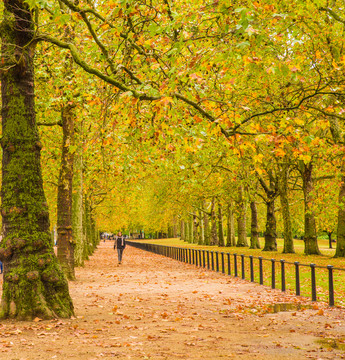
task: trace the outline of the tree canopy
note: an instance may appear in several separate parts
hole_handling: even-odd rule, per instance
[[[1,257],[7,262],[12,255],[6,253],[16,235],[5,232],[18,220],[7,215],[15,205],[6,205],[6,176],[12,171],[8,161],[14,143],[21,143],[30,129],[34,143],[43,142],[37,149],[37,161],[41,156],[42,179],[51,221],[43,231],[57,229],[60,247],[57,255],[65,270],[73,268],[74,254],[80,264],[90,250],[78,245],[83,237],[94,237],[95,229],[106,231],[126,230],[180,236],[191,241],[223,245],[223,223],[227,222],[228,243],[234,242],[234,222],[237,218],[237,246],[247,246],[246,235],[261,232],[265,239],[264,250],[276,250],[276,236],[284,236],[286,252],[293,252],[293,237],[304,237],[306,254],[319,253],[317,239],[322,233],[337,234],[337,256],[345,256],[345,237],[344,115],[344,19],[341,15],[343,1],[234,1],[147,1],[121,0],[101,1],[5,0],[0,4],[2,47],[1,66],[3,138],[3,216],[4,238]],[[26,118],[19,118],[15,110],[21,100],[12,101],[14,84],[20,84],[20,75],[35,72],[35,85],[29,76],[24,88],[18,87],[18,100],[25,89],[30,100],[35,89],[35,102],[28,107]],[[19,135],[11,140],[9,129],[29,120]],[[26,190],[22,189],[16,202],[22,201]],[[253,222],[249,221],[249,204]]]

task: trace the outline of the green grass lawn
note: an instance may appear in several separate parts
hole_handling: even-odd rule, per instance
[[[295,254],[282,254],[283,244],[283,239],[277,239],[278,247],[278,252],[264,252],[259,249],[255,249],[232,247],[207,246],[192,244],[176,239],[160,239],[158,240],[143,240],[141,241],[156,244],[185,248],[191,248],[218,252],[219,270],[222,271],[221,252],[230,253],[230,267],[232,275],[234,275],[234,254],[237,254],[237,262],[238,276],[242,277],[242,259],[240,255],[245,255],[244,259],[245,279],[250,280],[250,262],[249,255],[254,256],[254,281],[259,284],[259,261],[256,257],[262,257],[268,260],[263,260],[263,265],[264,285],[268,286],[272,286],[272,264],[271,259],[275,259],[275,287],[280,290],[282,285],[281,276],[281,264],[280,260],[285,260],[286,288],[286,292],[295,293],[295,268],[294,261],[307,266],[300,266],[300,278],[301,296],[305,296],[311,298],[311,271],[310,264],[315,264],[321,266],[333,265],[335,268],[344,269],[343,271],[334,268],[334,288],[335,304],[341,306],[345,306],[345,259],[339,258],[333,258],[336,249],[328,249],[328,240],[319,240],[319,246],[322,256],[307,256],[303,254],[304,248],[304,242],[301,240],[295,240]],[[316,268],[316,278],[317,300],[328,302],[328,270],[325,268]],[[228,274],[227,261],[227,256],[225,255],[225,266],[224,271]],[[264,243],[264,239],[260,239],[261,247]],[[214,258],[214,262],[216,265],[216,254],[213,254]]]

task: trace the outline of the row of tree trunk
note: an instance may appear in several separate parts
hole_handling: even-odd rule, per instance
[[[72,316],[74,312],[72,300],[69,294],[67,278],[74,279],[74,263],[80,265],[96,245],[98,238],[92,216],[92,206],[89,199],[82,197],[82,175],[78,172],[82,167],[81,157],[74,160],[70,150],[74,135],[73,106],[63,107],[62,118],[64,137],[61,172],[58,187],[58,260],[54,253],[53,244],[51,240],[48,205],[44,194],[41,167],[41,146],[36,123],[34,81],[35,27],[33,19],[33,11],[25,1],[4,1],[3,20],[1,25],[2,59],[6,71],[1,71],[2,117],[2,134],[1,145],[3,150],[1,199],[2,229],[3,238],[0,244],[0,259],[4,264],[4,278],[0,317],[5,318],[11,317],[28,320],[38,317],[43,319],[60,317],[67,318]],[[77,183],[76,200],[72,202],[72,182]],[[77,172],[73,172],[74,161]]]
[[[214,198],[211,203],[211,207],[210,214],[202,209],[198,215],[194,214],[190,215],[189,221],[181,220],[180,225],[180,236],[182,240],[192,243],[203,245],[230,246],[244,247],[248,246],[246,225],[247,219],[247,206],[245,202],[241,201],[236,213],[236,217],[238,236],[236,242],[235,229],[235,221],[234,206],[232,202],[227,203],[226,210],[226,232],[223,225],[223,207],[221,203]],[[257,211],[256,203],[252,201],[250,205],[251,211],[251,231],[250,248],[260,248],[259,237]]]
[[[288,185],[289,175],[289,166],[285,164],[280,167],[279,173],[268,172],[267,181],[258,175],[258,181],[263,191],[261,196],[266,206],[266,223],[264,235],[265,241],[263,251],[277,251],[276,213],[276,201],[279,196],[283,223],[283,232],[284,244],[283,253],[295,253],[294,248],[289,201],[288,197],[289,191]],[[190,219],[181,221],[180,235],[183,240],[193,243],[224,246],[225,244],[223,226],[223,203],[214,196],[208,207],[202,204],[198,211],[190,215]],[[227,219],[226,246],[260,248],[259,239],[257,208],[256,201],[250,201],[251,219],[251,226],[250,245],[247,240],[247,204],[243,187],[239,186],[236,202],[231,201],[225,202]],[[298,168],[303,182],[304,208],[304,254],[309,255],[314,254],[319,255],[320,251],[318,246],[315,216],[312,206],[313,202],[313,179],[312,174],[313,162],[306,164],[301,161]],[[338,236],[336,256],[345,256],[344,224],[345,212],[341,206],[338,216]],[[339,200],[345,198],[345,186],[343,182],[340,192]],[[234,213],[236,213],[237,221],[237,242],[235,238],[235,226]]]

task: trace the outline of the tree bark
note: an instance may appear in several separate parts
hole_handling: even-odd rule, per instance
[[[250,205],[251,211],[251,231],[250,248],[253,249],[260,249],[259,237],[258,226],[257,207],[255,201],[251,201]]]
[[[219,241],[218,246],[222,247],[225,246],[224,234],[223,225],[223,221],[222,206],[219,200],[218,202],[218,235]]]
[[[197,217],[194,213],[193,218],[193,242],[197,244],[199,244],[200,239],[199,236],[200,235],[199,230],[199,222]]]
[[[185,224],[185,234],[186,236],[185,241],[188,241],[186,242],[191,243],[190,234],[190,226],[189,221],[186,221]]]
[[[229,201],[227,209],[227,242],[226,246],[229,247],[235,246],[236,245],[235,228],[234,220],[234,216],[232,208],[232,205]]]
[[[75,250],[74,254],[75,266],[83,266],[84,262],[84,251],[83,251],[85,244],[84,245],[85,239],[83,233],[83,163],[82,148],[80,140],[79,145],[76,151],[74,159],[73,182],[72,189],[73,187],[72,200],[72,235],[75,242]]]
[[[301,163],[302,171],[303,183],[304,201],[305,207],[304,211],[305,217],[305,231],[304,236],[305,248],[304,252],[306,255],[310,255],[314,254],[319,255],[321,254],[318,246],[317,237],[315,216],[312,207],[313,199],[312,195],[313,187],[312,176],[313,164],[311,163],[307,164]]]
[[[203,221],[204,225],[204,244],[206,245],[210,245],[210,237],[209,220],[209,215],[205,213],[204,212],[204,217]]]
[[[4,264],[4,276],[1,309],[1,317],[28,320],[38,317],[42,318],[69,317],[73,315],[73,306],[68,289],[68,284],[55,256],[50,236],[48,207],[43,189],[40,158],[41,145],[36,126],[34,94],[34,69],[33,60],[35,51],[33,38],[34,30],[31,11],[24,1],[4,1],[3,19],[1,36],[2,42],[2,60],[12,59],[17,61],[1,74],[2,112],[2,137],[1,144],[3,149],[2,172],[2,211],[3,239],[0,245],[0,259]]]
[[[218,244],[217,224],[217,222],[215,208],[215,198],[212,199],[211,210],[211,228],[210,245],[212,245],[213,246]]]
[[[74,116],[73,106],[67,105],[62,110],[62,119],[63,135],[62,154],[60,171],[58,183],[57,210],[57,231],[58,235],[57,242],[57,256],[68,280],[75,280],[74,259],[74,252],[75,242],[72,236],[72,191],[73,171],[74,151],[70,151],[70,146],[74,145]]]
[[[205,231],[204,226],[203,213],[200,209],[199,211],[199,218],[200,226],[199,224],[200,232],[198,245],[203,245],[205,242]]]
[[[84,219],[83,223],[84,227],[85,245],[84,250],[84,260],[88,260],[90,255],[92,254],[92,228],[91,209],[89,200],[86,195],[85,197],[84,195]],[[159,236],[156,237],[159,238]]]
[[[265,240],[265,245],[263,251],[277,251],[277,245],[276,236],[277,238],[276,229],[275,204],[275,198],[269,198],[266,202],[266,219]]]
[[[326,234],[327,232],[329,243],[329,249],[330,249],[334,248],[332,246],[332,233],[334,232],[327,231]]]
[[[186,241],[185,230],[185,223],[182,219],[180,222],[180,239],[184,241]]]
[[[337,238],[335,257],[337,258],[340,257],[345,257],[345,202],[345,175],[343,175],[341,179],[341,184],[339,192],[338,202],[339,206],[338,215]]]
[[[194,243],[194,221],[193,216],[190,216],[189,222],[190,224],[190,243]]]
[[[241,186],[239,190],[238,205],[238,214],[237,218],[238,232],[238,237],[236,246],[239,247],[247,247],[248,245],[246,227],[246,205],[243,194],[243,189]]]
[[[173,222],[173,238],[177,238],[178,236],[178,221],[176,217],[174,217]]]
[[[289,169],[287,165],[283,165],[279,184],[280,196],[280,201],[282,210],[282,214],[284,227],[284,244],[283,253],[295,253],[293,240],[291,220],[289,203],[288,196],[288,179]]]
[[[339,207],[338,214],[337,239],[335,257],[345,257],[345,205],[344,207],[345,201],[345,164],[343,161],[342,166],[342,174],[341,183],[339,191],[338,200]],[[344,136],[339,125],[339,120],[335,117],[330,117],[329,120],[331,133],[334,141],[338,144],[342,144],[344,140]]]
[[[269,185],[267,185],[263,179],[259,175],[259,182],[263,189],[266,195],[265,199],[266,207],[266,227],[264,236],[265,238],[265,245],[263,251],[277,251],[276,230],[275,204],[275,199],[279,192],[277,179],[274,177],[272,171],[268,171],[269,181]]]

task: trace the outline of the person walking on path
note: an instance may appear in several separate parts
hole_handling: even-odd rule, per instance
[[[114,249],[117,248],[118,256],[118,264],[121,264],[122,260],[122,258],[123,252],[126,246],[126,242],[125,237],[120,231],[115,238]]]

